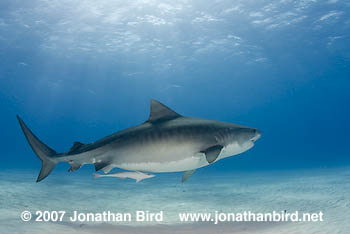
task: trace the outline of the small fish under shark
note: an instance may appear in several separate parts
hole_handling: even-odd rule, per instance
[[[45,144],[35,136],[18,115],[16,116],[27,140],[32,149],[42,162],[42,167],[36,182],[38,182],[46,178],[59,162],[67,162],[71,165],[69,172],[75,171],[85,164],[94,164],[96,171],[102,170],[107,174],[113,167],[131,171],[152,172],[176,172],[183,171],[182,183],[188,179],[196,169],[207,166],[224,158],[242,153],[253,147],[256,140],[260,138],[261,132],[257,129],[231,123],[182,116],[159,102],[151,99],[150,112],[148,120],[141,124],[115,133],[92,143],[86,144],[75,142],[68,152],[58,153]]]
[[[134,179],[137,181],[135,182],[140,182],[140,181],[145,179],[154,177],[156,175],[145,173],[144,173],[137,171],[132,172],[126,171],[124,172],[120,172],[112,174],[104,174],[106,175],[94,173],[94,178],[107,177],[115,177],[123,179],[128,178]]]

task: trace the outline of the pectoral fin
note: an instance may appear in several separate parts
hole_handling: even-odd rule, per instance
[[[194,170],[184,171],[184,173],[182,179],[182,183],[183,183],[195,172],[195,168]]]
[[[200,151],[205,154],[206,158],[206,159],[209,164],[214,162],[218,157],[223,147],[222,145],[217,145],[213,146],[209,148],[204,151]]]

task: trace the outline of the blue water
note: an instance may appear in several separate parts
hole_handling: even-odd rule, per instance
[[[350,78],[350,2],[343,0],[294,1],[290,0],[271,1],[265,0],[204,1],[194,0],[170,1],[64,0],[38,1],[1,0],[0,5],[0,101],[1,119],[0,123],[1,169],[15,173],[25,169],[29,169],[33,184],[42,164],[28,145],[15,117],[18,113],[37,136],[58,152],[65,152],[77,141],[89,143],[112,133],[144,122],[148,117],[150,99],[156,99],[183,115],[236,123],[260,129],[263,135],[252,149],[238,156],[219,161],[208,167],[202,168],[196,178],[203,174],[214,176],[223,172],[233,173],[240,172],[295,170],[297,175],[299,169],[338,168],[350,165],[349,135],[350,131]],[[60,164],[43,183],[54,183],[58,175],[67,176],[68,165]],[[76,174],[93,173],[93,166],[83,166]]]
[[[75,141],[90,142],[122,129],[139,124],[148,118],[150,98],[158,100],[184,115],[238,123],[262,129],[263,136],[252,150],[240,156],[219,162],[205,169],[213,173],[217,170],[300,168],[350,165],[348,141],[350,129],[349,87],[350,61],[350,30],[349,1],[244,1],[171,1],[163,2],[151,1],[128,3],[121,1],[36,1],[24,2],[12,1],[0,1],[0,90],[2,167],[39,167],[40,163],[29,148],[14,116],[18,113],[36,134],[58,152],[67,151]]]

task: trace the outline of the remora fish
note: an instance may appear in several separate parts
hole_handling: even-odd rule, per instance
[[[155,172],[173,172],[184,171],[183,182],[192,175],[195,169],[209,165],[221,159],[242,153],[253,147],[256,140],[261,137],[261,132],[257,129],[230,123],[182,116],[159,102],[152,99],[150,107],[150,114],[148,120],[140,125],[117,132],[93,143],[85,144],[76,141],[67,153],[57,153],[37,138],[25,124],[19,116],[17,117],[25,136],[33,150],[42,162],[42,167],[36,182],[38,182],[46,178],[59,162],[67,162],[71,165],[69,172],[79,169],[83,164],[94,164],[96,171],[102,169],[106,174],[115,167],[132,171]]]
[[[112,174],[108,174],[102,175],[104,174],[99,174],[95,173],[93,174],[95,178],[106,177],[115,177],[123,179],[128,178],[135,179],[137,183],[138,182],[145,179],[154,177],[156,175],[145,173],[144,173],[137,171],[133,171],[135,172],[121,172]]]

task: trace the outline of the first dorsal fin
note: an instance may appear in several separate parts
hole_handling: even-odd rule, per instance
[[[180,115],[163,104],[155,100],[151,100],[150,107],[150,113],[149,117],[147,121],[152,123],[160,121],[170,120],[179,117],[181,117],[181,115]]]
[[[83,143],[79,142],[74,142],[73,146],[70,148],[69,153],[77,150],[82,146],[85,145]]]

